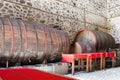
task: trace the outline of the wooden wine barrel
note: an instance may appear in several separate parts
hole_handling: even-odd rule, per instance
[[[75,45],[75,42],[89,43],[95,46],[97,52],[98,51],[104,51],[109,49],[110,48],[114,48],[115,46],[115,41],[113,37],[109,34],[101,31],[89,30],[82,30],[76,35],[74,43]]]
[[[42,63],[44,60],[48,62],[60,61],[61,59],[62,53],[68,53],[69,49],[69,40],[67,34],[62,31],[48,27],[47,27],[44,25],[36,23],[31,23],[24,21],[16,19],[2,18],[1,16],[0,21],[0,60],[4,61],[1,63],[5,63],[7,61],[12,62],[14,63],[20,61],[18,62],[27,63],[31,62],[36,63],[34,62]]]

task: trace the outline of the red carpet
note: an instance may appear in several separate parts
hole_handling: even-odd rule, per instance
[[[0,77],[1,79],[0,80],[2,79],[3,80],[74,80],[76,79],[65,77],[65,76],[53,74],[41,71],[33,69],[23,68],[16,68],[14,69],[0,69]]]

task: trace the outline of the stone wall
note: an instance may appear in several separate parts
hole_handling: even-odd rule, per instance
[[[31,21],[36,21],[40,23],[42,23],[46,25],[49,25],[50,27],[54,27],[62,30],[68,33],[71,42],[72,42],[77,32],[82,29],[93,29],[91,30],[98,29],[104,31],[108,30],[107,29],[106,23],[107,19],[107,0],[0,0],[0,16],[15,18],[20,18],[24,20]]]
[[[109,34],[110,32],[111,36],[112,34],[115,39],[116,43],[120,43],[120,0],[107,0],[107,6],[108,20],[107,18],[108,23],[108,27],[109,27],[108,32]]]

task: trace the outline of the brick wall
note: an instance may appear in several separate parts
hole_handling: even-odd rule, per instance
[[[54,27],[62,30],[68,33],[71,42],[72,42],[77,32],[82,29],[91,29],[93,30],[97,28],[98,29],[103,31],[107,31],[107,27],[108,27],[106,23],[107,21],[107,0],[0,0],[0,16],[15,18],[20,18],[24,20],[31,21],[36,21],[40,23],[42,23],[46,25],[49,25],[50,27]]]
[[[120,0],[107,0],[107,6],[108,20],[107,18],[108,25],[109,27],[108,32],[109,34],[110,32],[111,36],[112,34],[115,39],[116,43],[120,43]]]

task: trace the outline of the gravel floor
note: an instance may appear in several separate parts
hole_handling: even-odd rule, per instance
[[[116,67],[118,68],[111,68],[103,70],[96,71],[87,73],[88,72],[79,71],[81,72],[76,72],[75,75],[69,74],[64,76],[66,76],[71,77],[82,80],[120,80],[120,67]]]

